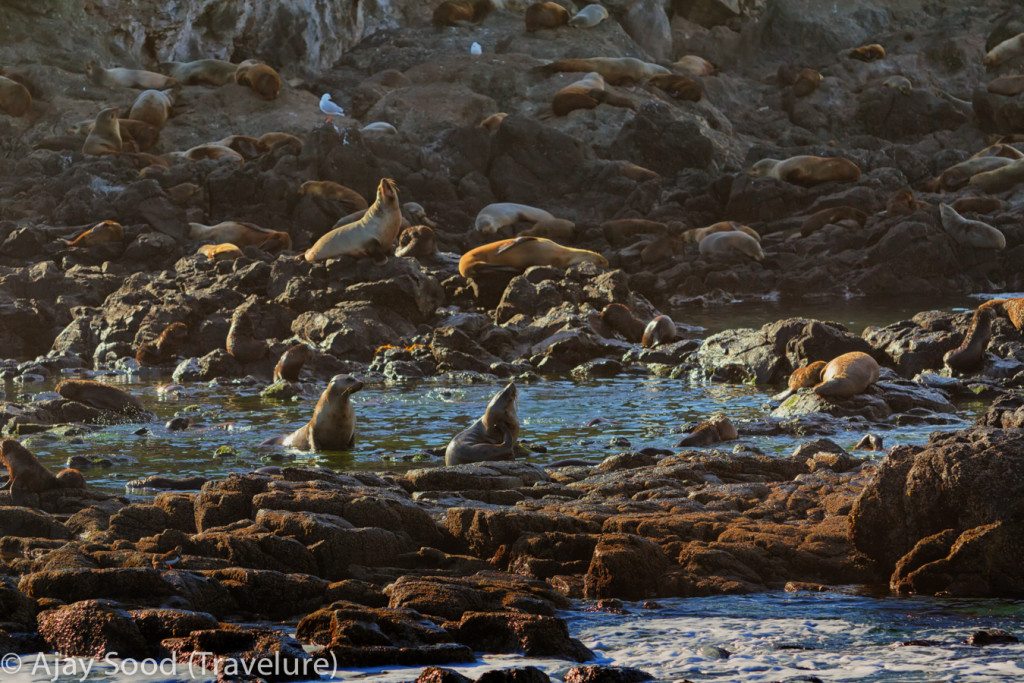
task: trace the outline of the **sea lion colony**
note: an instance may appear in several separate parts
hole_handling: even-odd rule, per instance
[[[963,313],[929,312],[857,335],[838,324],[797,318],[708,336],[684,324],[687,306],[718,306],[734,297],[939,294],[1024,290],[1019,66],[1024,58],[1024,17],[1012,3],[881,11],[881,22],[862,26],[863,13],[824,14],[787,0],[718,14],[648,2],[510,7],[485,0],[454,0],[406,9],[401,30],[368,20],[350,40],[296,50],[259,32],[334,18],[289,16],[235,22],[237,53],[194,24],[118,50],[93,42],[95,60],[53,47],[97,40],[118,17],[102,7],[71,22],[11,10],[9,27],[35,40],[0,41],[0,306],[7,378],[146,372],[183,382],[258,376],[306,402],[313,417],[279,439],[301,450],[359,449],[353,395],[365,382],[430,377],[602,377],[632,368],[782,388],[772,418],[824,430],[850,415],[879,430],[906,420],[954,421],[957,400],[980,393],[992,404],[975,429],[938,436],[923,450],[897,446],[892,458],[948,460],[1020,453],[1024,299],[1010,295]],[[273,467],[211,483],[164,476],[147,484],[172,489],[147,502],[130,502],[87,487],[77,468],[54,475],[22,443],[3,441],[10,493],[21,535],[4,556],[2,590],[27,609],[9,620],[16,648],[93,655],[110,636],[76,627],[100,612],[140,634],[124,653],[201,649],[244,658],[262,647],[290,648],[295,641],[274,631],[218,625],[237,616],[303,617],[295,637],[345,655],[352,665],[461,661],[488,647],[585,660],[586,649],[564,633],[542,648],[531,635],[568,596],[629,599],[764,590],[794,582],[889,584],[894,591],[1004,596],[1019,566],[992,559],[979,571],[956,542],[964,533],[996,548],[1013,509],[990,504],[970,518],[934,508],[943,528],[887,517],[887,489],[871,477],[907,475],[815,442],[788,459],[698,449],[742,439],[754,427],[721,414],[685,428],[684,454],[636,452],[545,469],[522,460],[514,383],[445,448],[449,465],[397,475],[342,475],[325,468]],[[60,425],[153,421],[135,396],[72,378],[39,403],[6,400],[0,419],[12,435]],[[505,615],[484,623],[431,587],[450,580],[485,614],[516,613],[515,636]],[[178,607],[197,627],[149,632],[142,627]],[[985,494],[996,501],[1016,501],[1015,479],[993,477]],[[325,88],[348,113],[325,123],[315,104]],[[345,625],[363,620],[381,629],[372,646]],[[440,628],[426,635],[402,610],[411,606]],[[916,541],[941,533],[928,548],[939,568],[913,552]],[[70,572],[91,589],[71,590],[52,572]],[[970,493],[927,497],[933,507]],[[221,598],[188,589],[200,580]],[[794,555],[766,552],[776,542]]]

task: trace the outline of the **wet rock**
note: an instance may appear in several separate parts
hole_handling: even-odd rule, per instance
[[[529,463],[496,461],[413,470],[405,474],[402,484],[412,491],[452,491],[512,489],[531,486],[538,482],[549,482],[549,478],[542,468]]]
[[[174,653],[179,662],[200,661],[200,655],[206,663],[219,665],[220,670],[283,672],[271,680],[311,680],[319,676],[314,659],[307,654],[296,640],[269,629],[251,628],[229,625],[224,625],[219,628],[195,630],[185,637],[164,639],[161,644],[164,649]]]
[[[403,576],[385,588],[390,607],[413,609],[423,614],[452,620],[459,619],[466,612],[489,612],[515,610],[531,614],[552,615],[556,609],[561,609],[568,605],[567,601],[540,581],[494,572],[481,572],[471,576],[458,578],[437,576],[429,577]]]
[[[564,679],[565,683],[639,683],[646,681],[654,680],[653,676],[642,670],[631,667],[608,666],[602,665],[575,666],[566,673]]]
[[[541,669],[531,666],[524,667],[487,671],[477,679],[476,683],[549,683],[550,679]]]
[[[964,641],[969,645],[980,647],[989,645],[1012,644],[1020,642],[1017,637],[1002,629],[996,629],[984,629],[974,632]]]
[[[47,513],[24,507],[0,506],[0,536],[17,536],[62,539],[71,538],[71,533],[68,528],[52,516]]]
[[[473,651],[466,646],[456,643],[441,643],[441,644],[406,647],[371,645],[357,647],[339,644],[332,645],[328,648],[329,656],[324,656],[323,661],[329,664],[335,662],[344,667],[375,667],[389,665],[414,666],[428,664],[445,664],[468,663],[477,661]]]
[[[22,576],[19,582],[19,590],[34,598],[51,598],[68,602],[74,602],[105,598],[128,602],[146,603],[157,602],[174,592],[171,585],[164,581],[159,571],[149,568],[126,567],[120,568],[85,569],[62,569],[32,573]]]
[[[130,614],[114,602],[107,600],[85,600],[43,612],[38,617],[39,631],[49,647],[66,656],[77,656],[100,659],[109,654],[115,653],[121,658],[144,658],[153,654],[153,648],[145,639]]]
[[[471,683],[472,679],[466,677],[453,670],[436,667],[430,667],[423,670],[417,678],[415,683]]]
[[[465,612],[456,625],[446,627],[454,638],[478,651],[493,653],[516,653],[521,652],[527,656],[560,658],[575,661],[585,661],[595,656],[578,640],[570,637],[565,622],[556,617],[503,612]]]
[[[598,541],[585,580],[585,596],[589,598],[605,598],[612,597],[633,600],[660,596],[672,592],[671,585],[674,579],[670,571],[670,562],[658,545],[641,537],[627,534],[603,534]]]

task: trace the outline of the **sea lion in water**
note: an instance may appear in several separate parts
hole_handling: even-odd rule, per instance
[[[966,219],[948,204],[940,204],[940,214],[942,227],[955,241],[963,245],[981,249],[1006,249],[1006,239],[1004,234],[996,228],[980,221]]]
[[[209,241],[219,244],[227,243],[232,244],[240,248],[248,246],[256,246],[268,252],[291,248],[292,244],[291,237],[287,232],[270,230],[250,223],[234,221],[225,221],[214,225],[209,226],[198,223],[189,223],[189,238],[198,241]]]
[[[652,348],[658,345],[670,343],[674,341],[678,338],[678,331],[675,324],[669,316],[665,315],[658,315],[647,324],[642,334],[641,343],[644,348]]]
[[[236,245],[227,243],[209,244],[203,245],[197,250],[197,254],[205,256],[210,261],[222,261],[233,260],[244,256],[243,252]]]
[[[978,309],[993,309],[996,313],[1005,315],[1014,327],[1019,331],[1024,331],[1024,297],[1001,299],[995,299],[987,301],[980,305]]]
[[[268,351],[266,341],[256,338],[255,328],[247,308],[238,308],[232,315],[231,322],[225,343],[225,348],[228,353],[242,364],[254,362],[263,358]]]
[[[718,258],[732,258],[739,255],[751,258],[756,261],[763,261],[765,257],[759,241],[744,232],[738,231],[728,231],[709,234],[700,241],[698,247],[700,256]]]
[[[757,162],[746,171],[748,175],[755,178],[769,178],[804,186],[811,186],[827,182],[852,182],[858,180],[861,174],[859,167],[853,161],[840,157],[822,157],[806,155],[799,155],[783,160],[766,158]]]
[[[632,82],[643,82],[655,75],[668,75],[672,72],[664,67],[634,58],[627,57],[621,58],[595,57],[583,59],[561,59],[533,69],[541,73],[574,72],[597,72],[609,83],[614,85]]]
[[[605,306],[600,313],[600,318],[608,328],[619,334],[627,341],[634,343],[640,343],[643,339],[646,327],[642,321],[636,317],[628,306],[620,303],[612,303]]]
[[[819,396],[829,398],[848,398],[864,392],[871,385],[878,380],[880,368],[876,360],[866,353],[860,352],[850,352],[836,357],[825,366],[822,372],[821,383],[815,386],[813,390]]]
[[[609,12],[603,5],[596,3],[592,3],[585,6],[569,19],[568,25],[575,28],[593,28],[609,17]]]
[[[859,61],[869,62],[884,58],[886,55],[886,51],[884,47],[877,43],[865,45],[852,49],[848,52],[848,56]]]
[[[361,257],[390,255],[392,251],[403,221],[396,182],[389,178],[384,178],[379,182],[375,202],[359,220],[336,227],[319,238],[316,243],[305,252],[304,257],[307,262],[322,261],[343,256]]]
[[[431,259],[436,257],[438,252],[435,233],[430,227],[423,225],[416,225],[402,231],[398,240],[398,246],[395,252],[395,256],[422,259]]]
[[[705,446],[737,439],[739,435],[735,427],[724,414],[716,414],[706,421],[702,422],[691,432],[677,443],[678,447]]]
[[[0,76],[0,112],[15,117],[22,117],[30,110],[32,101],[31,93],[24,85],[4,76]]]
[[[995,193],[1007,191],[1024,182],[1024,158],[993,170],[979,173],[971,177],[969,185],[987,193]]]
[[[86,138],[82,150],[84,154],[97,156],[102,155],[118,154],[122,152],[123,144],[118,119],[118,108],[109,108],[100,111],[97,115],[92,129]]]
[[[233,81],[239,65],[227,61],[216,59],[201,59],[189,62],[165,62],[158,65],[160,69],[183,85],[199,85],[222,86]]]
[[[969,327],[961,343],[957,348],[946,353],[943,358],[945,365],[955,372],[961,373],[971,371],[980,367],[984,361],[985,353],[992,336],[991,324],[996,314],[993,308],[979,307],[973,314]]]
[[[598,253],[586,250],[565,247],[545,238],[531,237],[519,237],[512,239],[502,240],[477,247],[462,256],[459,263],[459,272],[466,278],[481,270],[494,268],[522,271],[531,266],[545,265],[563,268],[582,263],[592,263],[602,268],[608,268],[608,260]]]
[[[134,102],[129,112],[128,118],[133,120],[142,121],[151,125],[158,129],[162,127],[170,117],[175,98],[175,90],[171,89],[162,91],[149,89],[140,93]]]
[[[85,68],[86,75],[91,82],[97,85],[128,87],[132,88],[162,90],[172,87],[177,83],[174,79],[168,76],[150,71],[121,68],[106,69],[99,66],[94,62],[89,62]]]
[[[551,29],[567,25],[570,20],[570,14],[564,7],[557,3],[548,1],[549,2],[536,2],[527,7],[525,14],[525,24],[527,32],[533,32],[542,29]]]
[[[436,7],[432,15],[432,22],[436,27],[451,26],[460,26],[470,24],[479,24],[496,8],[491,0],[446,0]]]
[[[336,375],[330,381],[326,389],[322,392],[309,422],[288,436],[276,438],[264,443],[281,445],[305,451],[348,450],[354,445],[355,413],[350,400],[351,395],[364,387],[363,383],[350,376]]]
[[[534,223],[544,220],[554,220],[555,216],[548,211],[523,204],[511,203],[494,203],[486,206],[478,212],[474,225],[476,230],[486,235],[494,235],[504,227],[520,222],[529,222]]]
[[[827,364],[824,360],[818,360],[793,371],[788,380],[788,390],[795,391],[801,388],[810,388],[815,386],[821,382],[821,376]]]
[[[37,494],[56,489],[84,488],[85,484],[84,478],[78,470],[68,468],[55,475],[39,462],[36,456],[14,439],[2,439],[0,443],[0,457],[8,473],[8,480],[4,487],[10,489],[12,501],[15,505],[32,507],[33,498],[28,494]]]
[[[710,225],[699,228],[695,228],[684,231],[680,236],[681,242],[685,244],[692,243],[698,244],[706,237],[711,234],[729,232],[741,232],[746,234],[760,242],[760,234],[748,226],[742,224],[734,221],[721,221]]]
[[[280,76],[272,67],[255,60],[247,60],[240,63],[236,69],[234,77],[236,83],[248,87],[262,99],[269,101],[277,98],[282,84]]]
[[[72,247],[88,248],[102,244],[106,244],[124,241],[124,229],[119,223],[109,220],[105,220],[86,230],[80,233],[72,239],[66,241],[67,246]]]
[[[187,326],[181,322],[167,324],[156,340],[144,343],[140,345],[135,356],[138,363],[143,366],[159,366],[173,361],[177,356],[188,334]]]
[[[519,423],[516,410],[517,390],[515,383],[509,383],[506,387],[496,394],[487,405],[483,415],[468,428],[455,436],[448,444],[445,451],[445,465],[449,466],[486,461],[513,460],[515,453],[514,449],[519,435]]]
[[[1006,62],[1016,58],[1024,54],[1024,33],[1021,33],[1001,42],[991,49],[986,55],[984,59],[984,64],[987,69],[992,69]]]
[[[273,371],[273,381],[278,381],[297,382],[303,366],[312,356],[312,350],[307,344],[299,343],[288,348],[281,356]]]
[[[98,410],[116,413],[128,416],[136,416],[146,412],[140,401],[125,391],[114,386],[93,380],[79,379],[68,379],[60,381],[54,390],[63,398],[89,406]]]
[[[297,195],[325,199],[337,202],[349,213],[367,209],[369,205],[364,197],[352,189],[338,183],[330,181],[306,181],[300,186]]]
[[[861,210],[848,206],[839,206],[820,210],[813,214],[802,223],[800,230],[800,235],[806,237],[828,224],[834,224],[844,220],[852,220],[862,227],[867,219],[867,215]]]

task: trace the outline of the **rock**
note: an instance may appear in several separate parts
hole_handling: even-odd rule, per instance
[[[453,670],[436,667],[428,667],[422,671],[414,683],[471,683],[472,679],[466,677]]]
[[[447,627],[455,639],[470,646],[477,651],[492,653],[521,653],[531,657],[551,657],[583,662],[595,656],[578,640],[570,637],[566,623],[557,617],[504,612],[464,612],[457,625]]]
[[[39,631],[49,647],[66,656],[76,656],[101,659],[107,655],[114,653],[123,658],[144,658],[153,654],[153,648],[144,638],[130,614],[111,600],[85,600],[43,612],[38,617]]]
[[[476,683],[547,683],[551,680],[543,671],[536,667],[530,666],[524,667],[487,671],[477,679]]]
[[[634,600],[661,596],[671,591],[672,578],[668,559],[657,545],[645,539],[630,534],[603,534],[597,543],[585,581],[585,596],[589,598],[607,598],[611,597]]]
[[[389,597],[389,607],[413,609],[423,614],[451,620],[460,619],[465,612],[501,612],[512,610],[548,616],[568,605],[567,601],[540,581],[494,572],[480,572],[475,575],[461,578],[438,576],[429,577],[403,576],[385,588],[385,592]]]
[[[1018,638],[1004,630],[994,628],[992,629],[982,629],[971,634],[965,641],[968,645],[979,647],[990,645],[1011,644],[1020,642]]]
[[[598,665],[572,667],[565,675],[564,679],[565,683],[639,683],[646,681],[654,680],[653,676],[638,668]]]
[[[538,482],[549,482],[549,478],[542,468],[529,463],[496,461],[412,470],[405,474],[403,483],[410,491],[451,491],[512,489],[531,486]]]

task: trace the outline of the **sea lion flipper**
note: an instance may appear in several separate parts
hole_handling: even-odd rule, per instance
[[[500,254],[518,246],[526,242],[539,240],[539,238],[531,236],[518,236],[497,249],[496,253]]]

